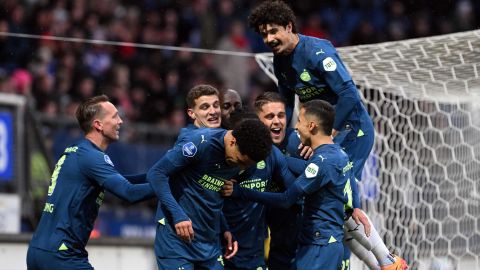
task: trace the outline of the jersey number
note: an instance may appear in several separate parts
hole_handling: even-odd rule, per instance
[[[350,181],[350,178],[348,178],[344,188],[344,195],[347,196],[348,201],[347,202],[344,206],[345,211],[346,210],[349,209],[353,209],[353,198],[352,189]]]
[[[52,174],[51,179],[51,184],[48,189],[48,196],[51,196],[56,186],[58,175],[64,162],[66,158],[66,155],[62,155],[55,166],[55,168]]]

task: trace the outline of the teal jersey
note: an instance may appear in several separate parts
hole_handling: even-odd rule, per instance
[[[87,243],[100,207],[104,201],[105,190],[109,190],[116,195],[131,202],[146,199],[154,196],[153,191],[148,183],[135,185],[131,184],[123,176],[118,173],[108,155],[87,139],[83,139],[77,144],[66,148],[55,167],[48,190],[47,198],[40,221],[29,246],[49,251],[68,250],[74,253],[86,254],[85,247]]]
[[[327,40],[301,35],[299,34],[299,42],[294,51],[288,55],[274,55],[274,70],[275,74],[278,79],[279,91],[287,100],[287,112],[291,117],[291,112],[293,108],[295,94],[298,95],[300,102],[304,102],[316,99],[320,99],[326,101],[335,106],[335,119],[333,128],[337,130],[342,130],[347,127],[357,130],[361,130],[366,134],[371,133],[373,136],[373,127],[372,122],[363,104],[359,93],[348,71],[333,45]]]
[[[238,241],[239,248],[238,252],[231,260],[232,264],[239,267],[250,265],[250,263],[259,263],[252,258],[258,258],[263,262],[264,251],[264,247],[263,243],[266,236],[265,207],[264,205],[253,201],[231,198],[225,200],[223,211],[232,233]],[[288,169],[287,161],[282,153],[277,147],[273,147],[269,156],[264,160],[251,167],[244,172],[242,178],[236,179],[241,187],[263,192],[273,183],[277,183],[281,186],[290,186],[295,179],[294,175]],[[257,267],[251,266],[252,269]]]
[[[161,228],[157,228],[156,255],[163,258],[179,257],[194,261],[200,261],[207,260],[219,254],[219,236],[221,232],[223,199],[219,192],[225,180],[234,178],[240,173],[240,167],[228,165],[225,159],[224,137],[227,131],[221,129],[199,128],[187,128],[182,130],[174,147],[167,152],[148,172],[147,177],[159,199],[157,210],[157,219]],[[186,244],[176,236],[174,225],[185,220],[191,220],[195,236],[191,243]]]
[[[312,244],[323,245],[329,243],[343,240],[343,229],[345,205],[352,205],[351,179],[354,177],[352,168],[347,154],[336,144],[327,144],[320,146],[314,150],[313,156],[309,159],[308,164],[304,172],[296,181],[296,182],[304,193],[305,197],[302,222],[299,243],[307,245]]]
[[[352,205],[352,193],[350,181],[353,177],[353,171],[347,155],[337,144],[325,144],[316,148],[312,157],[308,160],[307,165],[304,171],[284,193],[280,193],[260,192],[235,186],[232,196],[255,201],[271,205],[287,208],[294,204],[300,198],[305,197],[301,225],[301,229],[298,241],[299,245],[322,245],[343,240],[343,230],[345,205]]]

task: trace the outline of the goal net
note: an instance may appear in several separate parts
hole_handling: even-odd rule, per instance
[[[410,263],[411,269],[480,269],[480,30],[447,35],[377,44],[337,48],[363,96],[364,101],[373,120],[376,131],[375,145],[365,167],[363,179],[360,184],[362,201],[362,207],[366,210],[388,247],[399,253]],[[257,54],[256,60],[264,71],[274,80],[271,54]]]

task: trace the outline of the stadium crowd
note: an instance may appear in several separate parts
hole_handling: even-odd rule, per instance
[[[221,89],[230,88],[237,89],[247,104],[251,104],[251,98],[266,89],[274,87],[267,77],[263,75],[252,58],[139,48],[128,46],[113,46],[0,36],[0,92],[11,92],[32,97],[31,102],[36,110],[51,116],[72,115],[80,100],[102,92],[110,96],[126,121],[150,123],[179,130],[186,122],[184,97],[189,88],[199,83],[209,83]],[[40,35],[140,43],[248,52],[261,52],[268,51],[259,36],[246,27],[246,18],[250,9],[261,1],[210,0],[171,1],[84,0],[74,1],[59,0],[53,1],[36,0],[24,1],[6,0],[0,2],[0,32],[21,33]],[[297,15],[300,33],[330,39],[336,47],[434,35],[479,28],[480,22],[474,14],[480,14],[480,3],[471,0],[429,1],[372,0],[330,1],[289,1]]]

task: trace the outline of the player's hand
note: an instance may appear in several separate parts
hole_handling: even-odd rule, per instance
[[[222,196],[228,197],[232,195],[234,190],[234,185],[236,182],[236,180],[232,179],[230,180],[226,180],[225,179],[224,184],[221,189],[220,192]]]
[[[356,223],[358,225],[362,224],[364,226],[365,234],[368,238],[370,236],[371,230],[371,225],[368,219],[362,210],[358,208],[356,208],[353,210],[352,217]]]
[[[176,224],[175,223],[175,228],[177,236],[181,238],[184,241],[189,243],[193,240],[194,236],[194,232],[193,230],[192,223],[189,219],[188,221],[182,221]]]
[[[233,239],[233,236],[230,231],[225,231],[224,234],[224,236],[226,244],[226,250],[224,256],[225,259],[230,259],[235,256],[238,250],[238,243],[237,241]]]
[[[332,129],[332,132],[331,137],[334,138],[338,133],[338,131],[334,129]]]
[[[300,151],[300,156],[305,159],[309,159],[313,154],[313,150],[310,146],[306,146],[301,143],[300,143],[298,147],[298,148]]]

